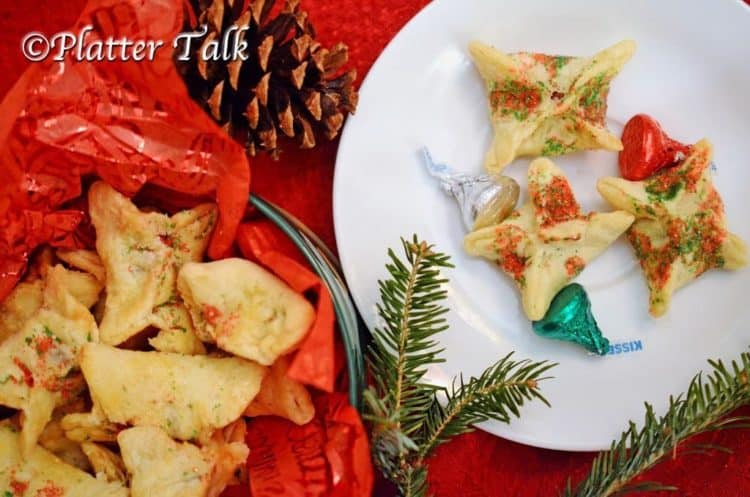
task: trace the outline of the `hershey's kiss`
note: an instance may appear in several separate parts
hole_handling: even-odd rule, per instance
[[[609,340],[603,336],[592,314],[590,301],[583,287],[575,282],[564,287],[553,299],[547,312],[543,319],[532,323],[533,328],[537,335],[548,338],[572,342],[582,345],[588,350],[599,355],[605,355],[609,349]]]
[[[669,137],[656,120],[645,114],[637,114],[628,121],[623,129],[622,138],[623,148],[618,155],[618,162],[623,178],[634,181],[644,180],[660,170],[672,166],[681,161],[690,153],[691,147]]]
[[[468,231],[472,231],[499,223],[505,219],[513,210],[517,203],[520,191],[518,183],[512,178],[497,174],[490,175],[484,174],[474,176],[455,172],[447,165],[434,162],[427,148],[423,147],[421,151],[430,175],[438,180],[442,190],[456,200],[461,211],[463,223]]]

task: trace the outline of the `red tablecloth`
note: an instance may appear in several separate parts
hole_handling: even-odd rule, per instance
[[[435,497],[483,497],[487,496],[546,497],[558,495],[568,476],[580,478],[588,468],[593,454],[542,450],[520,445],[478,432],[463,436],[440,448],[430,463],[430,484]],[[337,142],[323,144],[313,151],[287,151],[277,163],[264,158],[253,161],[253,190],[291,211],[331,245],[335,245],[332,217],[331,191]],[[352,64],[359,70],[360,81],[386,44],[398,31],[428,1],[419,0],[304,0],[303,4],[314,21],[321,41],[328,44],[340,40],[349,44]],[[734,454],[717,453],[709,456],[685,455],[674,461],[668,461],[645,475],[645,479],[666,482],[680,486],[680,492],[664,495],[730,497],[750,495],[750,431],[737,431],[709,435],[706,440],[732,449]],[[72,25],[86,0],[3,0],[0,4],[0,95],[4,95],[27,64],[20,53],[19,44],[23,35],[34,30],[51,35]],[[384,246],[395,241],[384,240]],[[750,408],[741,413],[750,415]]]

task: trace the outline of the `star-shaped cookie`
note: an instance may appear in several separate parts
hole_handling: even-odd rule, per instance
[[[118,345],[152,324],[160,328],[159,305],[182,305],[175,286],[177,273],[185,262],[202,260],[216,217],[216,207],[212,204],[202,204],[192,209],[179,212],[171,217],[160,213],[140,211],[130,200],[102,181],[91,185],[88,196],[90,216],[97,233],[96,247],[106,271],[106,298],[104,314],[99,327],[102,343]]]
[[[610,83],[634,52],[636,43],[626,39],[590,57],[555,56],[523,52],[508,54],[478,42],[471,42],[469,49],[475,64],[487,86],[492,124],[494,128],[493,142],[485,157],[485,167],[488,172],[498,172],[519,156],[554,156],[585,149],[622,150],[622,142],[606,129],[605,120]]]
[[[712,158],[712,145],[705,138],[693,146],[690,154],[680,165],[663,170],[645,181],[631,181],[613,177],[600,179],[596,189],[613,206],[630,212],[638,218],[627,234],[644,272],[650,293],[649,310],[655,318],[667,312],[673,292],[689,283],[706,271],[713,268],[736,270],[746,265],[748,261],[747,247],[741,239],[727,230],[723,203],[711,180],[710,165]]]
[[[543,318],[554,296],[612,243],[630,226],[634,219],[633,215],[624,211],[583,214],[564,173],[547,158],[539,158],[532,162],[528,171],[528,186],[531,200],[501,223],[471,232],[464,238],[464,248],[470,255],[481,256],[497,263],[517,284],[521,292],[523,308],[529,319],[538,320]]]

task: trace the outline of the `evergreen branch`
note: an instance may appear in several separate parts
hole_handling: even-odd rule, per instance
[[[400,488],[402,497],[422,497],[427,495],[427,468],[423,466],[416,466],[409,464],[404,469],[404,483]]]
[[[518,416],[520,407],[527,401],[537,399],[547,403],[539,391],[538,382],[545,379],[542,375],[554,365],[546,362],[513,361],[510,354],[483,372],[480,376],[464,382],[463,377],[454,380],[450,389],[437,387],[424,381],[428,366],[444,361],[435,335],[447,329],[445,314],[448,310],[442,303],[448,295],[442,286],[448,281],[441,276],[441,269],[452,267],[448,256],[434,252],[433,248],[415,237],[410,241],[402,239],[404,262],[392,250],[388,251],[390,261],[386,266],[391,278],[379,282],[381,302],[376,308],[384,324],[374,330],[372,343],[369,349],[368,363],[373,380],[364,397],[367,410],[365,418],[372,423],[372,450],[375,464],[385,476],[396,484],[403,497],[424,497],[427,492],[427,468],[424,461],[437,446],[454,436],[471,430],[473,424],[492,419],[509,422],[511,415]]]
[[[693,378],[684,396],[671,397],[666,414],[657,418],[651,405],[646,403],[646,412],[643,426],[639,430],[632,421],[628,429],[623,432],[619,440],[613,442],[609,451],[600,453],[595,459],[587,477],[573,490],[569,482],[563,496],[568,497],[605,497],[625,494],[633,491],[674,490],[676,489],[652,482],[629,484],[631,480],[669,455],[676,457],[678,446],[687,439],[702,432],[725,429],[746,427],[750,418],[744,417],[723,418],[732,411],[750,401],[750,387],[747,380],[750,375],[750,354],[742,353],[739,363],[733,360],[730,369],[721,361],[709,361],[713,371],[705,377],[700,373]],[[705,445],[692,448],[701,451],[717,448]]]
[[[408,266],[401,261],[391,249],[388,253],[391,262],[386,266],[391,276],[389,280],[379,282],[382,303],[377,306],[379,315],[385,323],[384,327],[375,330],[371,355],[370,368],[381,392],[390,392],[385,402],[390,412],[398,413],[397,428],[409,435],[419,426],[416,420],[425,406],[429,404],[433,388],[422,382],[428,364],[439,362],[437,344],[431,337],[447,328],[443,315],[448,311],[437,303],[445,298],[445,291],[440,287],[447,281],[440,276],[440,268],[452,267],[447,256],[433,253],[432,247],[423,242],[419,242],[415,236],[412,242],[401,239]]]
[[[371,438],[373,458],[376,466],[380,468],[384,475],[395,482],[401,480],[402,460],[404,455],[419,449],[412,440],[397,428],[397,413],[389,413],[382,399],[378,398],[373,388],[368,388],[362,396],[369,412],[363,417],[372,423],[373,432]]]
[[[404,479],[399,476],[406,465],[406,454],[415,447],[410,437],[420,428],[424,413],[429,407],[436,387],[422,382],[428,365],[442,362],[438,355],[443,351],[431,337],[447,328],[444,315],[448,310],[439,303],[447,296],[442,286],[447,280],[441,277],[440,270],[451,266],[448,256],[433,252],[432,247],[418,240],[416,234],[411,241],[401,239],[406,264],[392,250],[388,251],[390,261],[386,266],[391,279],[379,282],[381,302],[376,308],[385,325],[374,330],[368,362],[374,381],[375,391],[366,395],[370,412],[368,418],[375,422],[374,447],[375,459],[389,478]],[[421,479],[408,476],[409,481],[417,481]]]
[[[444,391],[448,399],[444,406],[436,395],[426,417],[424,441],[420,445],[419,462],[435,448],[455,436],[472,430],[473,425],[493,419],[506,423],[510,421],[511,415],[519,417],[519,409],[524,402],[536,398],[549,405],[546,399],[539,393],[538,383],[546,378],[540,376],[556,364],[547,362],[515,361],[511,360],[512,352],[487,369],[478,377],[473,377],[465,384],[462,377],[454,381],[451,389]]]

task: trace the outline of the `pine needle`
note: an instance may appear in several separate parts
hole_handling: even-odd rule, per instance
[[[540,376],[555,365],[553,363],[524,361],[511,361],[512,352],[486,370],[477,378],[472,377],[466,384],[462,377],[454,381],[451,391],[446,390],[447,401],[444,407],[436,396],[426,416],[425,437],[420,450],[420,456],[424,457],[440,444],[455,436],[472,430],[473,425],[492,419],[507,423],[514,416],[518,417],[520,413],[518,408],[526,401],[536,398],[549,405],[545,398],[538,392],[538,382],[547,378]]]
[[[600,453],[593,462],[588,475],[574,490],[569,483],[563,495],[567,497],[608,497],[637,491],[672,490],[677,489],[654,482],[629,483],[638,475],[667,457],[676,457],[680,444],[694,435],[708,431],[748,427],[748,417],[724,418],[733,410],[750,402],[750,387],[747,380],[750,375],[750,354],[743,353],[739,361],[733,361],[730,368],[721,361],[708,361],[713,370],[709,375],[698,374],[692,380],[685,394],[677,397],[671,397],[667,411],[662,417],[656,417],[652,405],[645,403],[646,414],[643,425],[639,430],[633,422],[617,441],[613,442],[609,451]],[[726,451],[723,447],[707,444],[686,446],[680,453],[704,453],[717,450]]]
[[[441,274],[441,270],[452,267],[448,256],[434,251],[433,247],[414,236],[411,241],[402,239],[403,260],[390,249],[387,269],[391,278],[379,282],[381,301],[377,308],[384,325],[374,330],[373,341],[369,350],[368,364],[374,383],[365,393],[366,417],[372,423],[372,441],[373,459],[385,476],[396,484],[404,497],[424,497],[427,492],[427,471],[424,461],[436,447],[454,436],[471,431],[475,424],[491,419],[507,422],[514,416],[520,416],[520,408],[524,403],[536,399],[548,404],[539,391],[539,382],[545,379],[544,373],[555,365],[547,362],[513,361],[510,353],[481,374],[466,381],[461,377],[454,380],[451,388],[440,388],[425,382],[424,378],[428,367],[444,361],[436,335],[447,329],[444,285],[448,282]]]

